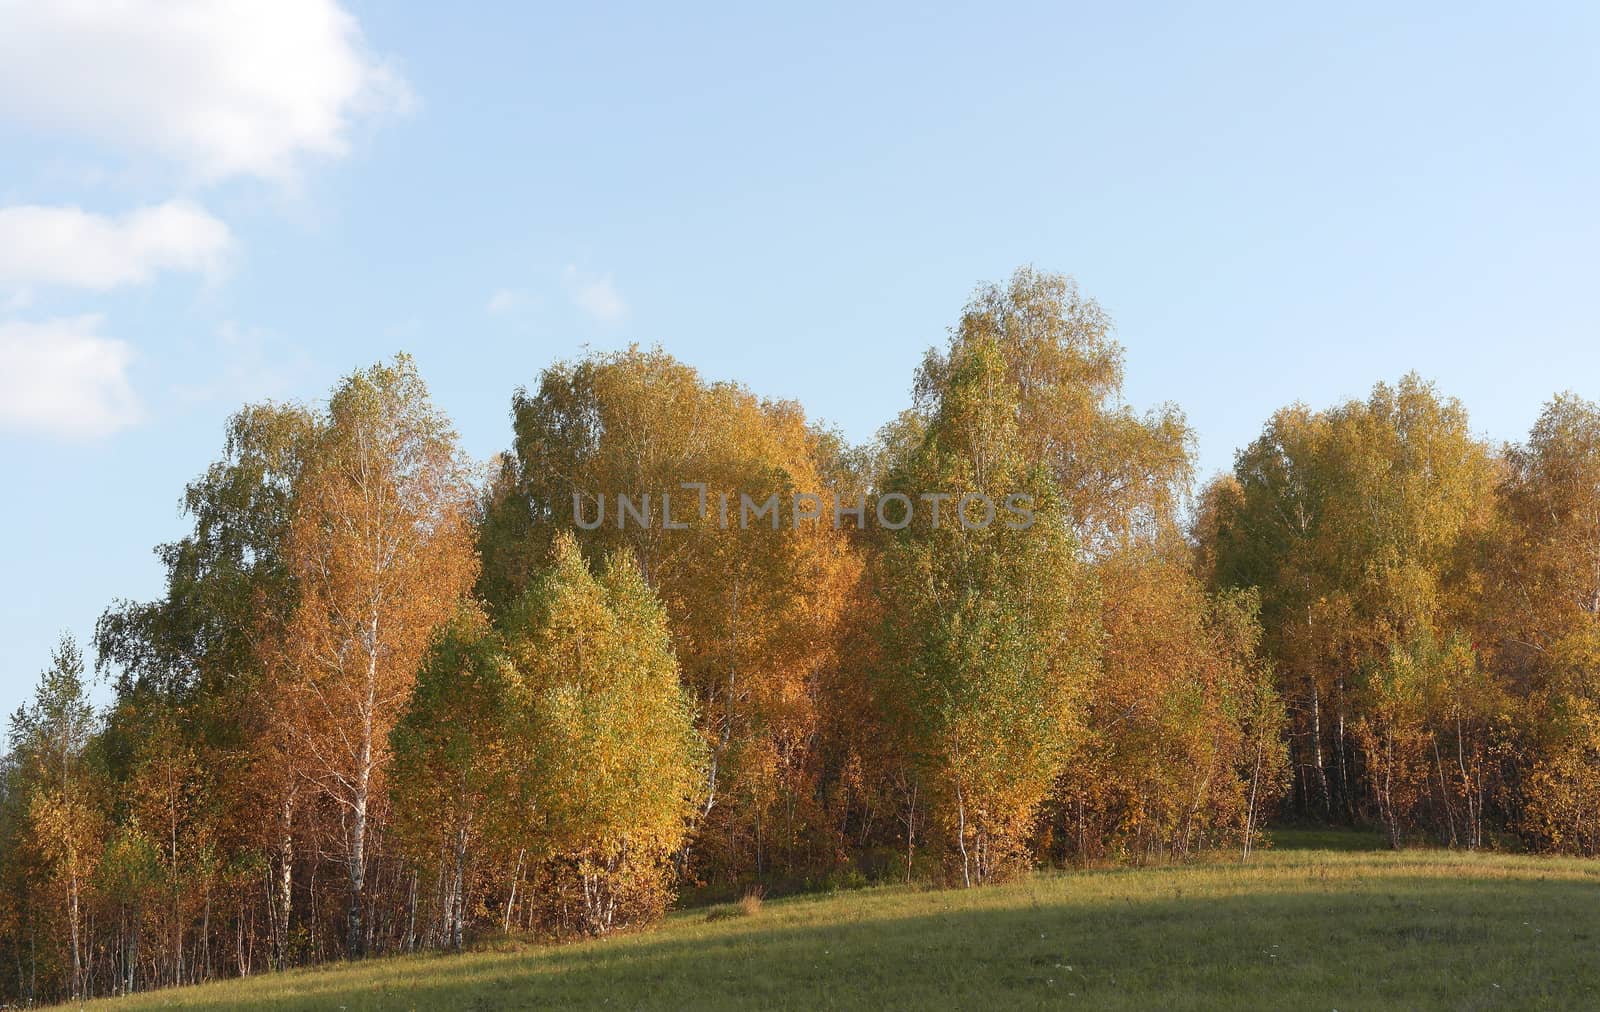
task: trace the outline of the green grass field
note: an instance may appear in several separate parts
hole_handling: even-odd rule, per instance
[[[1188,866],[1040,874],[1005,886],[967,891],[882,888],[772,901],[749,917],[721,908],[680,911],[649,932],[566,946],[511,945],[472,953],[395,958],[154,993],[115,1004],[121,1007],[384,1009],[615,1008],[989,1008],[1006,1007],[1318,1009],[1600,1007],[1600,862],[1421,850],[1396,853],[1374,850],[1357,834],[1289,834],[1245,865],[1224,860]]]

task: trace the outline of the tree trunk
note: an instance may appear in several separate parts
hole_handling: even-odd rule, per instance
[[[1348,744],[1346,728],[1346,708],[1344,677],[1341,673],[1336,683],[1336,723],[1337,771],[1339,794],[1339,803],[1345,821],[1353,821],[1354,813],[1347,761]]]
[[[906,821],[907,835],[907,856],[906,879],[907,883],[911,883],[914,858],[914,841],[917,792],[917,785],[913,784],[909,796]]]
[[[958,814],[958,846],[962,861],[963,877],[965,887],[970,888],[972,884],[970,869],[970,864],[965,835],[966,825],[964,797],[963,790],[958,783],[957,788]]]
[[[81,949],[79,882],[75,855],[68,855],[69,865],[68,889],[72,966],[71,997],[76,1000],[84,997],[82,990],[83,967]]]
[[[353,959],[364,955],[364,929],[363,906],[365,895],[364,891],[366,872],[364,852],[368,801],[367,792],[364,787],[358,788],[351,816],[349,851],[347,864],[350,890],[347,926],[347,954]]]
[[[1325,817],[1331,819],[1332,805],[1327,772],[1324,763],[1319,689],[1313,680],[1312,689],[1312,738],[1313,760],[1324,809]]]
[[[509,934],[513,912],[517,896],[517,891],[522,875],[525,848],[521,848],[519,851],[503,916],[503,932]]]
[[[1263,760],[1263,748],[1258,744],[1251,779],[1246,812],[1246,819],[1242,850],[1242,856],[1246,861],[1250,857],[1255,820],[1255,812],[1258,787]]]
[[[458,951],[462,948],[465,901],[464,890],[464,866],[469,834],[470,819],[458,828],[454,849],[454,879],[452,887],[453,900],[450,915],[450,931],[449,944]]]
[[[378,670],[377,665],[378,615],[374,612],[369,622],[367,650],[366,695],[356,765],[356,776],[351,807],[348,856],[349,896],[347,935],[347,953],[352,960],[365,955],[365,934],[364,913],[366,868],[365,853],[369,799],[373,760]]]
[[[292,830],[295,799],[295,793],[292,789],[285,798],[282,807],[278,855],[279,863],[276,901],[272,912],[276,962],[280,970],[288,967],[291,958],[290,943],[294,849]]]
[[[415,924],[416,918],[418,873],[413,869],[409,893],[406,947],[407,951],[414,951],[416,946],[416,939]]]

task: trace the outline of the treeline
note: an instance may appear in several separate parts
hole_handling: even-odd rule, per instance
[[[1394,386],[1379,384],[1369,398],[1317,413],[1298,405],[1275,414],[1258,440],[1239,453],[1234,473],[1212,481],[1200,495],[1194,528],[1201,573],[1213,587],[1251,587],[1259,596],[1267,656],[1290,716],[1288,740],[1293,757],[1293,810],[1307,818],[1379,824],[1395,847],[1411,839],[1471,848],[1498,844],[1589,855],[1600,852],[1600,486],[1600,406],[1567,394],[1547,404],[1525,443],[1496,448],[1473,436],[1463,406],[1410,375]]]
[[[1600,715],[1589,687],[1600,653],[1600,408],[1568,397],[1551,404],[1526,445],[1496,449],[1472,437],[1462,408],[1413,378],[1331,411],[1283,410],[1227,475],[1191,497],[1192,435],[1175,407],[1139,415],[1121,402],[1122,354],[1100,309],[1064,278],[1025,270],[978,293],[915,374],[913,405],[861,448],[808,421],[799,407],[706,379],[662,352],[633,350],[554,365],[512,399],[513,444],[484,471],[473,468],[406,357],[350,375],[321,406],[254,404],[231,419],[220,458],[184,492],[191,533],[158,551],[168,573],[162,598],[112,606],[95,629],[96,666],[116,689],[106,713],[93,712],[79,648],[64,640],[31,703],[13,717],[0,806],[0,975],[6,1000],[29,1002],[123,992],[380,952],[455,946],[484,933],[596,934],[651,921],[686,887],[708,896],[914,878],[971,886],[1039,865],[1180,858],[1211,848],[1249,850],[1270,817],[1382,824],[1393,839],[1590,851],[1600,845]],[[817,516],[741,523],[737,503],[776,496]],[[916,505],[903,526],[848,511],[886,498]],[[984,522],[984,506],[1021,495],[1033,523]],[[616,521],[619,495],[646,515]]]

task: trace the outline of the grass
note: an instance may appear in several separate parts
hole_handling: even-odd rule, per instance
[[[897,887],[748,903],[738,914],[680,910],[653,931],[565,946],[507,946],[499,951],[392,958],[154,993],[119,1002],[120,1007],[383,1009],[616,1008],[917,1008],[1071,1007],[1124,1009],[1269,1007],[1291,1009],[1600,1007],[1600,863],[1579,860],[1439,851],[1382,852],[1366,835],[1283,833],[1278,847],[1258,852],[1247,866],[1232,859],[1186,866],[1041,874],[993,889],[936,891]]]

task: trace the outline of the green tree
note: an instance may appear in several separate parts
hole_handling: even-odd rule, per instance
[[[480,611],[467,606],[441,631],[419,673],[407,707],[391,735],[393,758],[391,785],[396,833],[416,864],[434,867],[441,886],[441,936],[450,947],[461,948],[468,919],[473,857],[481,840],[498,841],[507,837],[506,824],[515,822],[518,806],[514,793],[514,773],[507,756],[508,665]],[[516,897],[507,893],[508,908]]]
[[[694,727],[690,702],[680,682],[665,612],[626,553],[611,554],[597,575],[591,572],[572,536],[560,535],[553,546],[550,566],[506,618],[505,647],[514,675],[510,692],[515,714],[511,730],[516,766],[525,776],[521,806],[530,819],[525,832],[565,878],[581,887],[582,927],[593,934],[659,915],[670,897],[671,857],[686,841],[702,782],[703,745]]]
[[[104,613],[96,626],[97,667],[118,672],[104,746],[119,793],[128,793],[143,742],[178,735],[174,747],[192,752],[204,818],[185,830],[205,828],[223,863],[244,864],[277,858],[271,902],[274,945],[280,965],[285,961],[293,876],[292,816],[297,784],[286,755],[280,710],[265,684],[266,662],[281,653],[282,631],[296,603],[296,586],[285,557],[298,482],[316,425],[313,413],[297,405],[247,405],[228,420],[222,456],[185,489],[182,505],[193,526],[185,537],[156,549],[166,574],[163,596],[149,603],[118,602]],[[128,971],[122,987],[134,989],[139,935],[136,924],[121,944]],[[263,810],[282,814],[279,819],[261,820]]]
[[[892,460],[883,493],[911,506],[910,523],[886,535],[875,564],[882,595],[884,658],[875,678],[877,697],[909,766],[940,842],[969,886],[1019,868],[1033,817],[1059,774],[1081,714],[1082,696],[1095,660],[1095,593],[1050,471],[1031,459],[1018,427],[1024,387],[1014,378],[1002,339],[985,327],[966,328],[970,313],[943,356],[931,356],[919,377],[920,436],[901,459]],[[1031,525],[996,508],[1013,495],[1024,495],[1034,511]],[[936,524],[926,493],[950,495]]]

